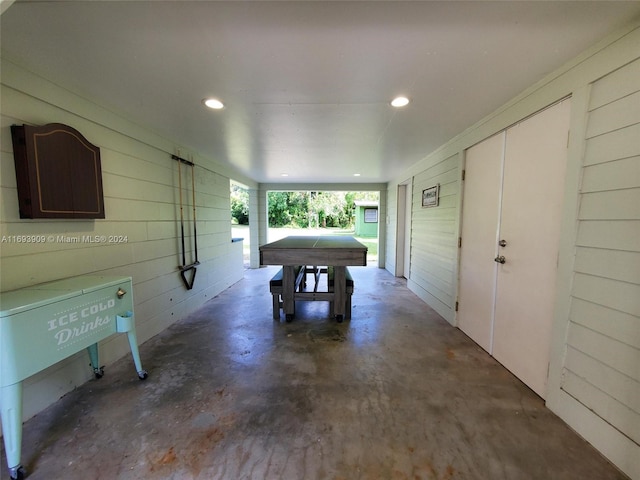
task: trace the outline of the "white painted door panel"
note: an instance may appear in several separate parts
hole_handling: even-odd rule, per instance
[[[462,242],[460,266],[458,327],[543,398],[545,396],[555,292],[555,285],[566,162],[570,101],[565,100],[474,146],[467,150],[462,219]],[[505,256],[505,264],[494,261],[499,256]],[[500,247],[501,239],[507,243]]]
[[[410,279],[411,253],[411,242],[412,208],[413,210],[412,201],[412,183],[406,184],[405,193],[405,222],[404,251],[404,265],[403,269],[404,273],[403,275],[406,279]]]
[[[460,272],[458,326],[464,332],[484,349],[491,352],[495,287],[495,278],[497,265],[494,261],[497,239],[502,177],[501,173],[504,142],[504,132],[487,139],[466,151],[465,171],[464,206],[462,214],[462,237]]]
[[[507,247],[500,247],[500,255],[505,255],[506,263],[498,266],[493,352],[493,356],[540,395],[545,396],[555,292],[555,286],[566,163],[567,142],[570,108],[570,101],[566,100],[545,110],[507,130],[500,237],[507,242]]]

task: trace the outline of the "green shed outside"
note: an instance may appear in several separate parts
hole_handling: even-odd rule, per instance
[[[355,201],[355,235],[362,237],[377,237],[378,233],[378,223],[379,219],[378,210],[378,202],[366,201]]]

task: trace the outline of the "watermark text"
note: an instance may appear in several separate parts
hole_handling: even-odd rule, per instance
[[[69,235],[4,235],[0,237],[0,243],[5,244],[43,244],[47,243],[64,244],[110,244],[127,243],[129,240],[127,235],[77,235],[73,236]]]

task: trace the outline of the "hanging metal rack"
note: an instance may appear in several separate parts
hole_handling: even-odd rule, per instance
[[[182,265],[178,266],[183,283],[187,290],[192,289],[194,284],[198,265],[201,263],[198,260],[197,238],[196,217],[195,188],[195,164],[177,155],[172,155],[172,159],[178,161],[179,193],[180,221],[181,233],[181,247]],[[183,202],[181,164],[187,165],[191,167],[192,198],[193,220],[193,238],[194,248],[193,250],[194,260],[191,264],[186,264],[185,229],[185,223],[183,207]]]

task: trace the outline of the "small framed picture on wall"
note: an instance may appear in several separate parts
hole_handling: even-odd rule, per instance
[[[439,203],[439,184],[431,187],[423,190],[422,195],[422,207],[437,207]]]

